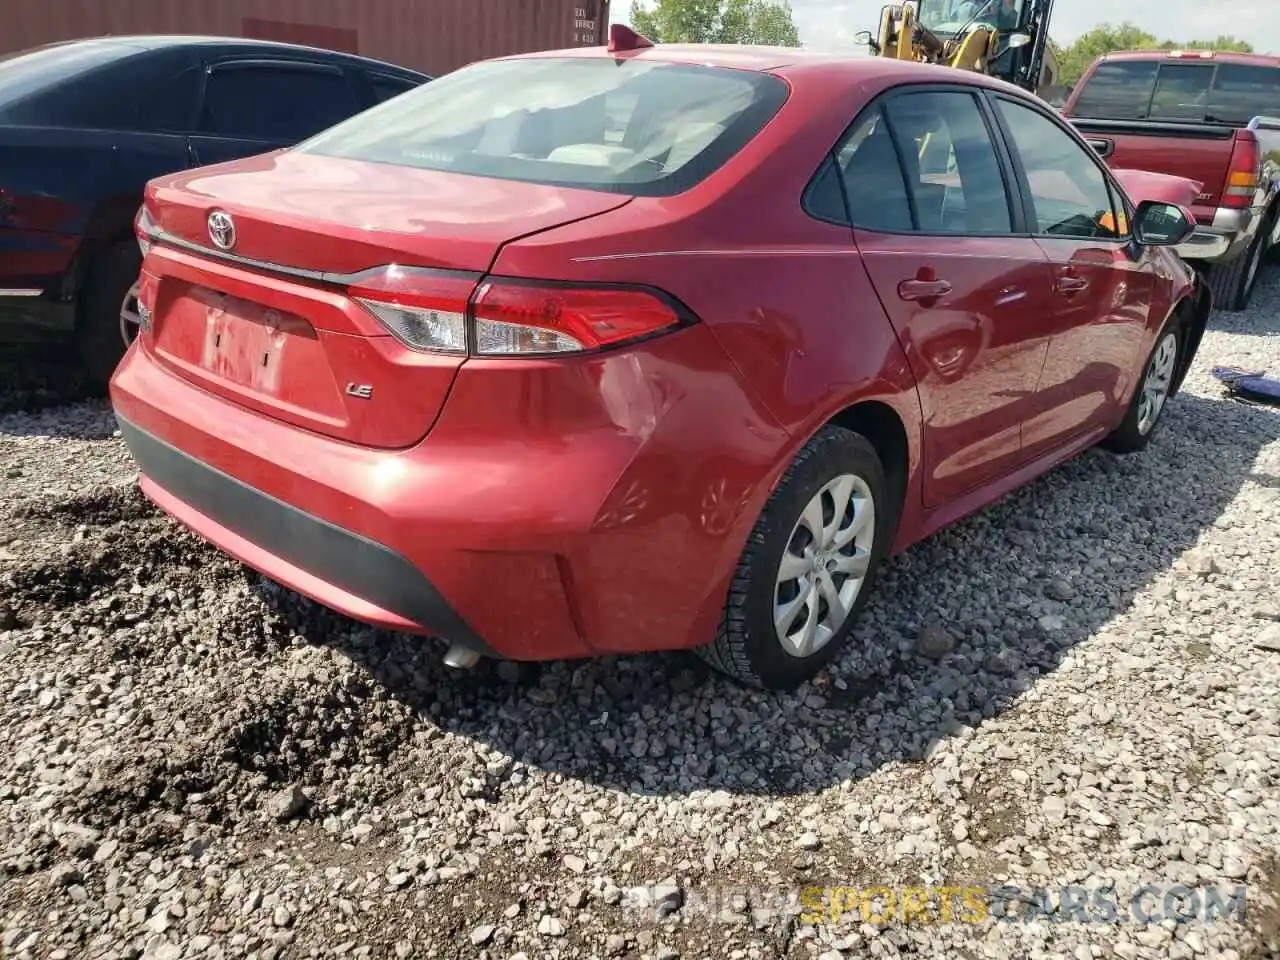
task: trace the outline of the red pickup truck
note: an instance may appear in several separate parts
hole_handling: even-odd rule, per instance
[[[1212,51],[1160,51],[1111,52],[1096,59],[1072,91],[1061,111],[1114,169],[1139,169],[1184,177],[1201,184],[1193,209],[1199,227],[1191,239],[1177,249],[1183,258],[1205,275],[1217,307],[1233,312],[1248,306],[1261,265],[1280,241],[1280,57]]]

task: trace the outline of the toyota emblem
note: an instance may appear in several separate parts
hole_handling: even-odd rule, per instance
[[[230,215],[222,211],[215,211],[208,216],[208,231],[213,244],[221,250],[231,250],[236,244],[236,230],[235,225]]]

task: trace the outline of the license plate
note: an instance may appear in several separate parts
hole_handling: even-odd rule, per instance
[[[309,323],[301,318],[256,303],[209,290],[192,290],[192,297],[204,308],[204,334],[199,365],[219,378],[269,394],[278,394],[286,355],[298,338],[313,339],[314,332]]]

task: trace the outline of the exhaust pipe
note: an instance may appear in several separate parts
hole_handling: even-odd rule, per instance
[[[443,658],[444,664],[451,669],[462,670],[468,670],[476,666],[481,658],[480,654],[469,648],[457,643],[451,642]]]

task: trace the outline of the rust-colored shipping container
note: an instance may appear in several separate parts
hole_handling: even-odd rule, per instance
[[[477,60],[516,53],[605,43],[609,19],[609,0],[0,0],[0,54],[50,42],[111,34],[196,34],[264,38],[352,52],[438,75]]]

